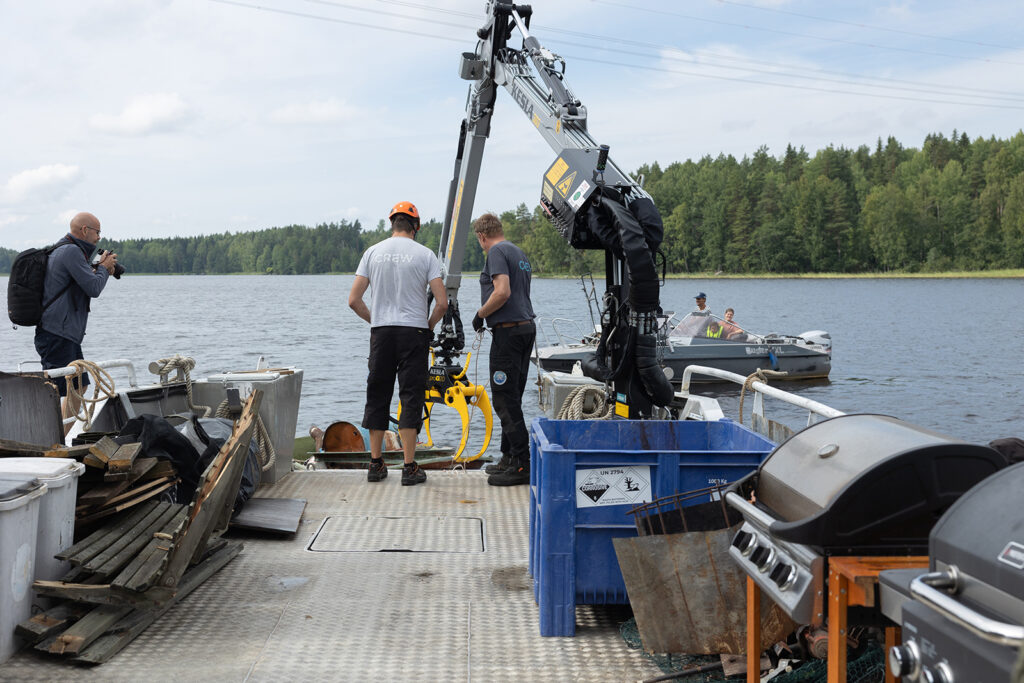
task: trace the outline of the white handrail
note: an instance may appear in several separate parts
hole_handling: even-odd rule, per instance
[[[763,382],[755,380],[751,383],[750,388],[757,392],[807,410],[815,414],[830,418],[846,414],[819,402],[804,398],[769,385]],[[684,369],[680,394],[688,395],[692,374],[706,375],[733,382],[742,386],[746,383],[747,378],[732,372],[705,366],[691,365]]]
[[[123,367],[127,369],[129,384],[132,388],[138,387],[137,383],[135,370],[132,361],[125,359],[111,359],[113,360],[98,361],[94,364],[103,369],[118,367]],[[78,372],[75,368],[69,366],[65,367],[50,369],[44,371],[45,376],[52,378],[69,376]]]

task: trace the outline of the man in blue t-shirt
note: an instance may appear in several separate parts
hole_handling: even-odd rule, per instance
[[[474,231],[480,245],[487,255],[480,277],[482,304],[473,320],[473,328],[479,332],[486,322],[492,331],[489,366],[493,404],[501,424],[501,458],[498,464],[487,467],[488,484],[498,486],[528,484],[530,463],[528,434],[522,409],[522,397],[526,387],[530,355],[533,349],[536,332],[530,294],[532,268],[529,260],[519,247],[505,239],[500,219],[488,212],[474,221]]]

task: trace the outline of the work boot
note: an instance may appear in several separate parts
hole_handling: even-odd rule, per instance
[[[507,469],[511,463],[509,455],[503,454],[498,462],[486,466],[484,471],[488,474],[493,474]]]
[[[510,458],[510,464],[508,468],[489,475],[487,483],[493,486],[510,486],[521,485],[530,483],[530,474],[528,462],[525,464],[515,458]]]
[[[387,466],[383,459],[384,458],[376,459],[371,458],[370,466],[368,470],[367,481],[370,482],[378,482],[386,478],[388,474]]]
[[[402,474],[401,484],[404,486],[410,486],[426,482],[427,475],[425,471],[415,462],[404,464]]]

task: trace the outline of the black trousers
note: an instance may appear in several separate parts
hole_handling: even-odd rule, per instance
[[[526,386],[530,360],[536,334],[535,323],[510,327],[497,327],[493,329],[489,361],[491,395],[495,411],[499,418],[502,430],[500,448],[502,454],[518,460],[521,465],[529,466],[529,436],[522,409],[522,399]]]
[[[390,407],[397,375],[402,410],[399,420],[399,428],[421,429],[428,376],[430,331],[426,329],[400,326],[380,326],[371,329],[366,398],[362,427],[372,430],[387,430],[389,426]]]

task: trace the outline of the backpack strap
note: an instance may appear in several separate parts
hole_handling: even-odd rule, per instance
[[[43,303],[42,311],[46,311],[45,310],[63,296],[74,283],[72,278],[65,287],[49,301]],[[70,244],[72,245],[79,246],[78,245],[66,236],[47,249],[47,257],[54,252],[58,247]],[[79,251],[83,251],[83,255],[88,258],[80,246]]]

